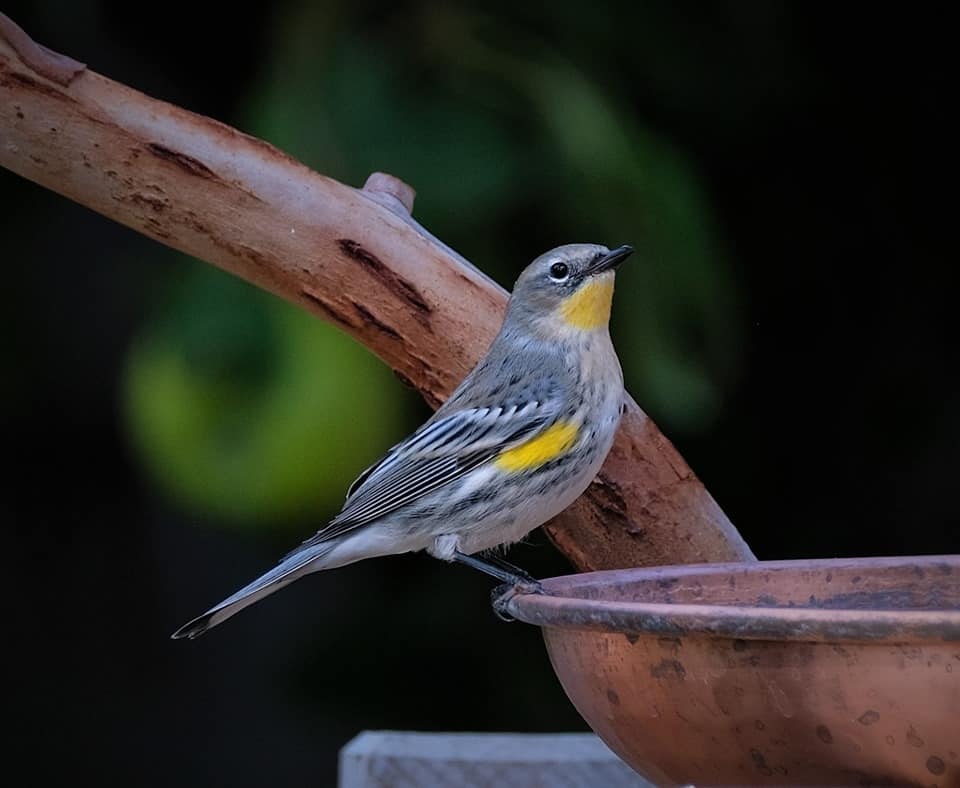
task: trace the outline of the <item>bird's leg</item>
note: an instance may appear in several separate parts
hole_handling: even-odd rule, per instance
[[[483,560],[521,579],[525,583],[538,585],[539,581],[523,569],[507,561],[498,555],[488,554]]]
[[[478,570],[502,581],[502,583],[491,591],[491,601],[494,612],[501,620],[509,622],[514,620],[507,610],[508,603],[519,593],[544,593],[541,583],[524,571],[501,559],[489,557],[482,559],[456,551],[453,555],[454,561]]]
[[[453,560],[464,565],[480,571],[505,583],[521,584],[538,582],[522,570],[498,559],[482,558],[455,551],[453,555]]]

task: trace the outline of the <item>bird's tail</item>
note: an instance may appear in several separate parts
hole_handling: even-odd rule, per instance
[[[275,567],[198,617],[192,620],[173,633],[172,639],[194,639],[213,627],[221,623],[250,605],[291,583],[316,567],[311,566],[333,549],[335,543],[320,543],[294,553],[285,558]]]

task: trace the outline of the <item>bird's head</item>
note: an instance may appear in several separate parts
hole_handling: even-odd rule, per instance
[[[564,333],[590,331],[606,328],[609,320],[614,286],[615,268],[633,252],[633,248],[626,245],[611,250],[604,246],[591,244],[571,244],[556,248],[538,257],[522,272],[515,285],[508,310],[508,318],[555,332]]]

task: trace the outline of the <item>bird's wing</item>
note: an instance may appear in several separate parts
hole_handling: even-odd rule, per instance
[[[364,471],[349,489],[347,500],[340,514],[327,526],[302,544],[295,552],[343,534],[377,519],[463,475],[504,450],[517,444],[554,422],[560,412],[560,403],[554,399],[504,407],[469,408],[436,417],[407,439],[391,449],[379,462]]]

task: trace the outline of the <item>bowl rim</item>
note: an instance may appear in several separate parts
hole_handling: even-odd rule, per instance
[[[592,630],[623,634],[632,639],[645,635],[675,637],[690,635],[750,640],[857,642],[960,642],[960,608],[927,609],[870,609],[725,605],[702,603],[652,603],[586,599],[567,595],[574,589],[627,580],[669,581],[706,575],[841,569],[863,569],[865,573],[892,568],[912,568],[920,573],[939,571],[947,582],[960,583],[960,555],[812,559],[679,565],[606,570],[555,577],[541,581],[546,594],[518,593],[506,602],[506,612],[518,620],[548,629]]]

